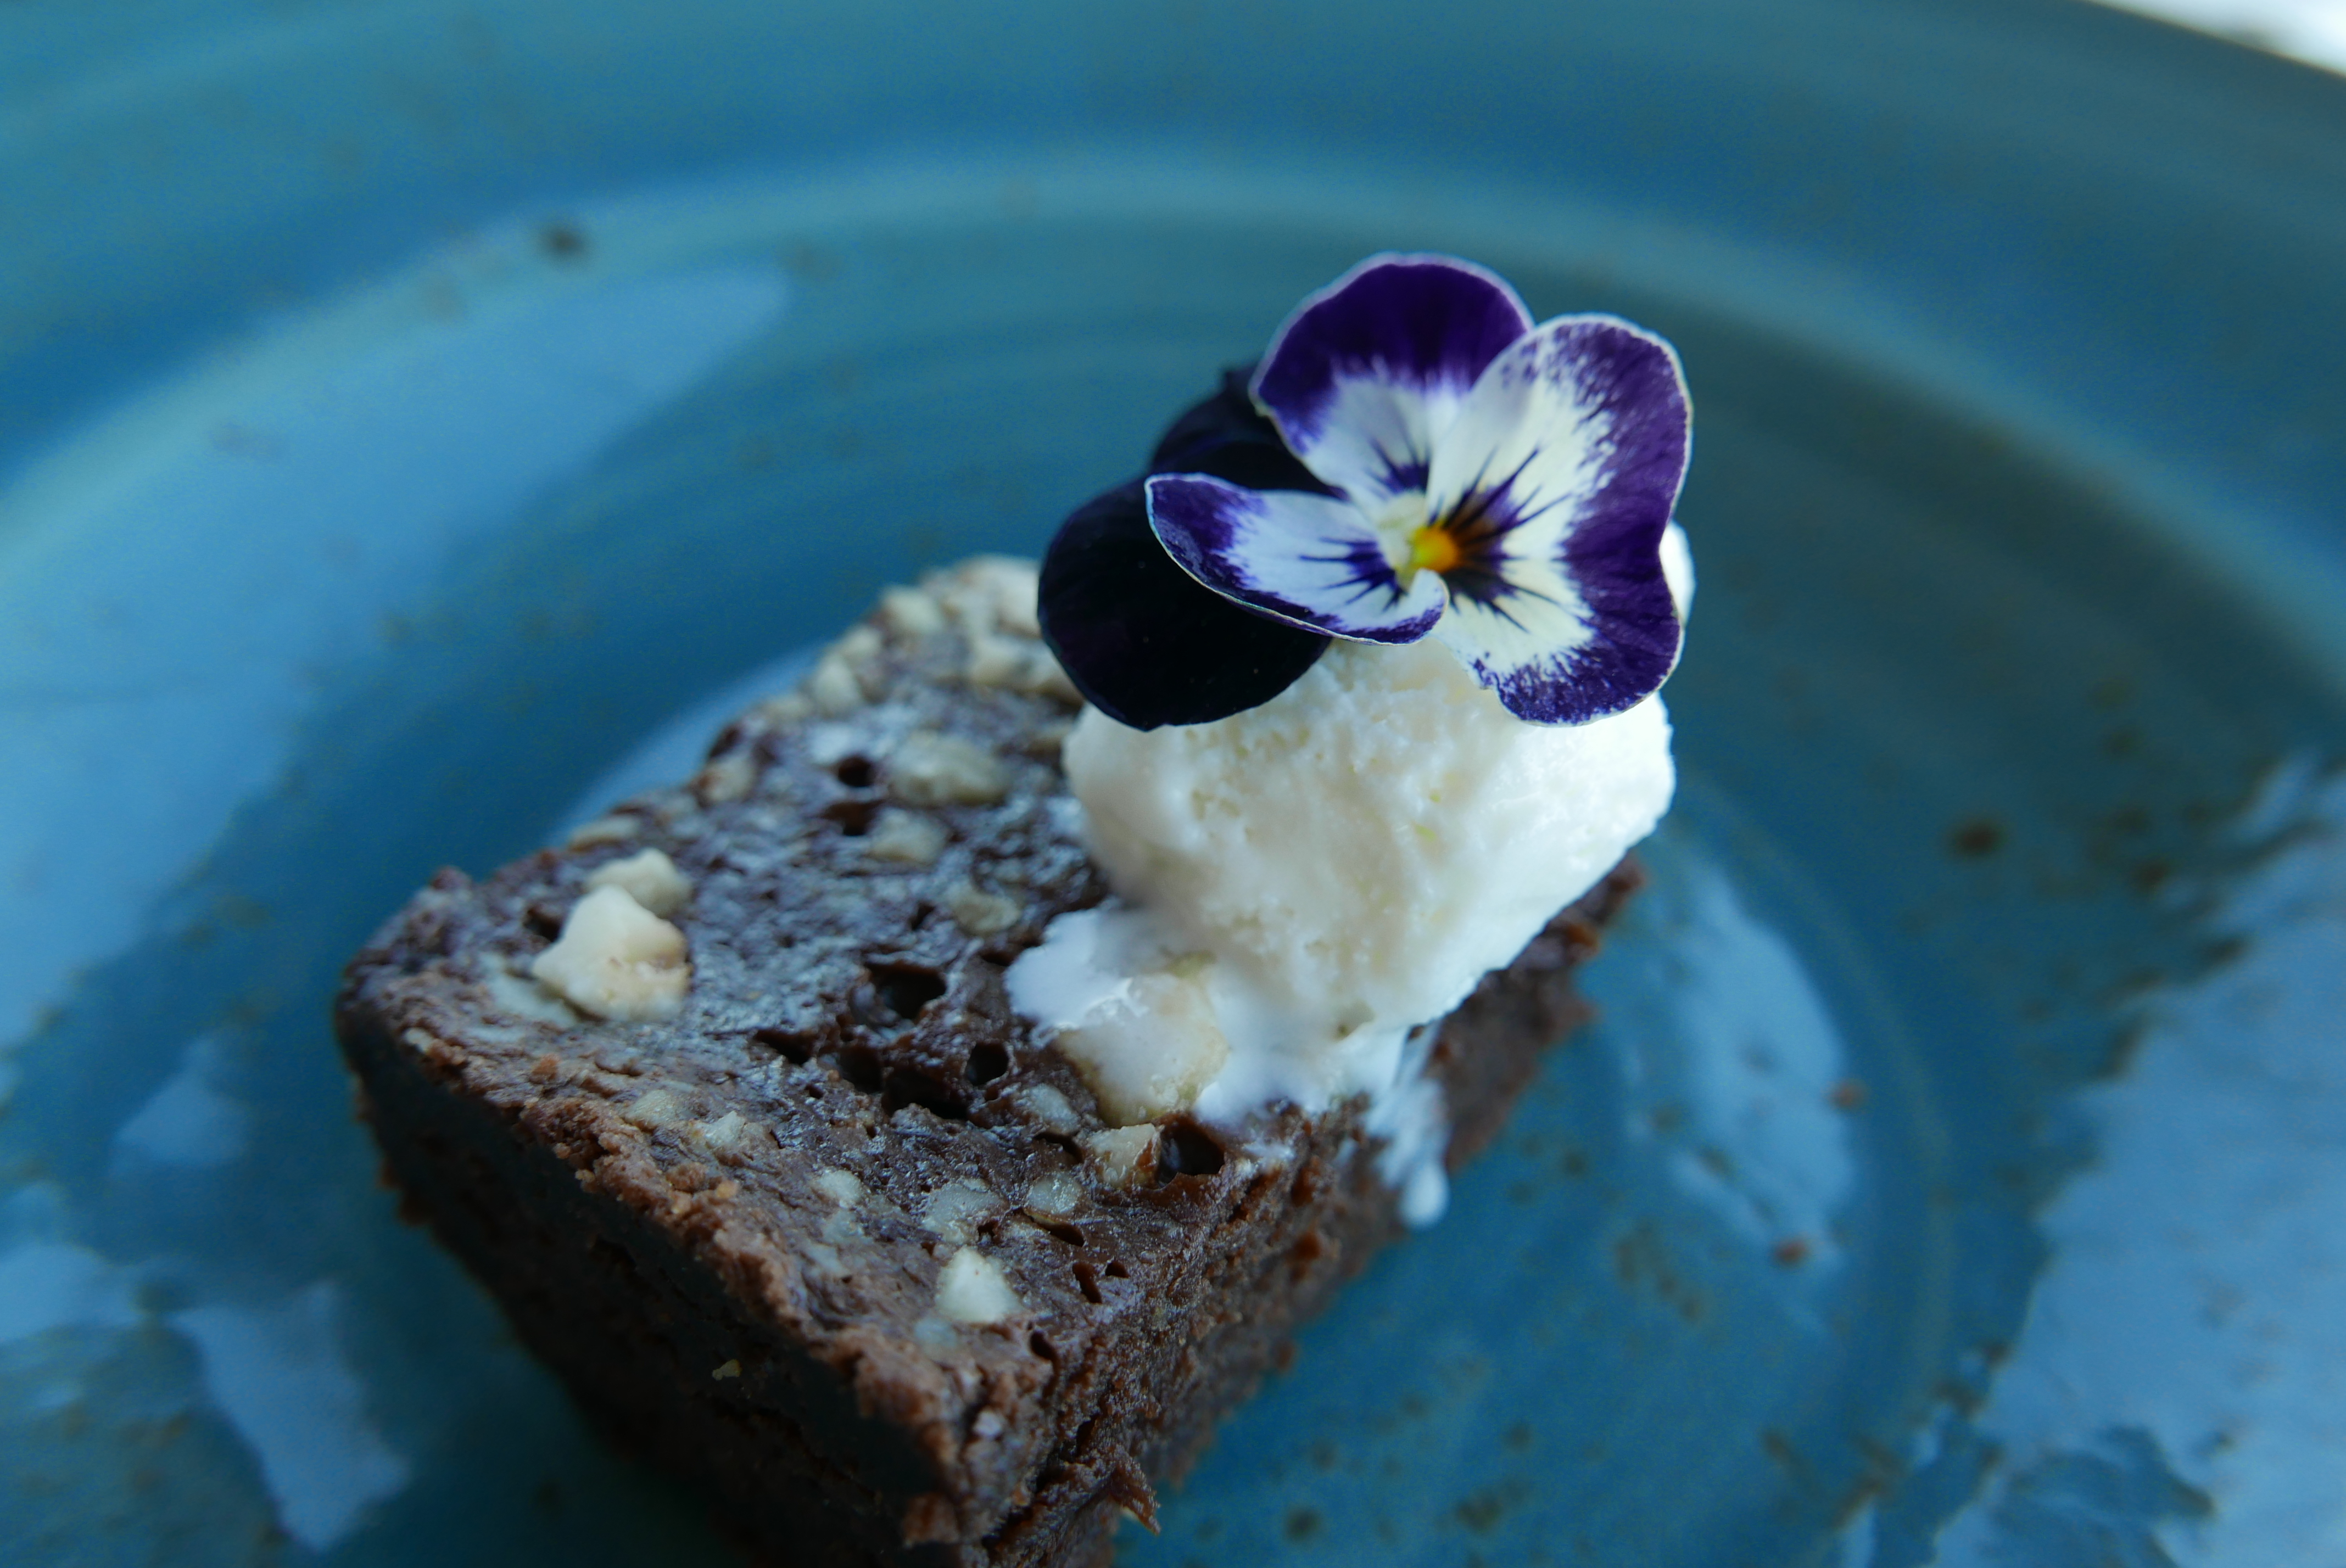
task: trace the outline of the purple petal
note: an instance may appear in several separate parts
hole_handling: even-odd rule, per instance
[[[1533,325],[1528,311],[1505,281],[1471,263],[1434,255],[1389,255],[1372,258],[1305,301],[1282,325],[1253,381],[1252,396],[1276,423],[1288,446],[1320,479],[1341,491],[1373,516],[1396,496],[1424,490],[1433,453],[1464,397],[1489,362]]]
[[[1089,502],[1066,520],[1044,558],[1038,612],[1044,637],[1080,692],[1106,715],[1137,729],[1209,722],[1257,706],[1280,693],[1310,668],[1328,644],[1325,636],[1261,616],[1206,588],[1175,565],[1150,528],[1141,484],[1136,480]]]
[[[1148,462],[1149,473],[1203,473],[1253,490],[1299,490],[1326,493],[1326,489],[1286,446],[1276,427],[1253,403],[1247,391],[1248,371],[1226,371],[1219,392],[1186,409],[1161,437]]]
[[[1232,600],[1291,625],[1356,640],[1404,644],[1421,639],[1441,616],[1446,595],[1435,574],[1421,572],[1405,586],[1392,569],[1376,533],[1357,509],[1341,499],[1300,492],[1246,490],[1206,475],[1158,475],[1146,482],[1149,523],[1171,558],[1200,583]]]
[[[1428,509],[1461,546],[1462,564],[1447,575],[1453,609],[1439,635],[1518,716],[1539,722],[1578,723],[1627,708],[1658,687],[1676,662],[1682,633],[1660,561],[1660,545],[1686,469],[1689,411],[1677,357],[1666,342],[1613,317],[1582,316],[1546,321],[1493,361],[1468,397],[1433,464]]]

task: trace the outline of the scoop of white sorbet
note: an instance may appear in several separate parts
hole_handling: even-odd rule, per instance
[[[1667,811],[1675,786],[1668,715],[1658,696],[1613,717],[1575,728],[1519,720],[1431,636],[1403,647],[1337,641],[1302,678],[1270,702],[1214,723],[1137,731],[1086,708],[1064,748],[1067,776],[1086,817],[1089,847],[1117,893],[1242,973],[1276,1005],[1349,1029],[1373,1022],[1405,1027],[1444,1014],[1490,970],[1508,963],[1559,910],[1593,886]],[[1693,568],[1683,532],[1673,523],[1660,554],[1681,617],[1691,606]]]
[[[1400,648],[1338,641],[1297,684],[1266,705],[1210,724],[1137,731],[1087,709],[1064,747],[1067,777],[1085,809],[1089,849],[1121,898],[1156,912],[1187,943],[1234,966],[1275,1005],[1346,1031],[1376,1022],[1409,1026],[1449,1012],[1487,971],[1507,964],[1561,908],[1588,889],[1658,822],[1674,792],[1668,718],[1658,697],[1606,720],[1567,728],[1518,720],[1448,650],[1427,639]]]

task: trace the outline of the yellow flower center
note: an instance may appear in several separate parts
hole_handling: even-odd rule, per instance
[[[1430,569],[1445,575],[1460,563],[1461,553],[1456,541],[1449,532],[1436,524],[1429,524],[1416,529],[1410,538],[1410,565],[1413,570]]]

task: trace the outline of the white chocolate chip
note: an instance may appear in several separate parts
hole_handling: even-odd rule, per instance
[[[964,1247],[975,1239],[975,1224],[1003,1207],[1002,1201],[994,1193],[973,1182],[964,1181],[948,1185],[933,1195],[922,1213],[921,1225],[951,1244]]]
[[[980,631],[969,634],[969,653],[963,668],[963,679],[974,687],[1011,689],[1030,695],[1046,695],[1074,703],[1082,700],[1050,649],[1032,637],[1005,636]]]
[[[1083,1130],[1085,1124],[1065,1095],[1049,1084],[1031,1084],[1017,1091],[1016,1099],[1046,1130],[1064,1136],[1072,1136]]]
[[[866,1189],[861,1180],[851,1172],[836,1168],[824,1168],[813,1179],[813,1185],[842,1207],[852,1207],[862,1200]]]
[[[932,818],[892,807],[879,811],[871,830],[862,841],[866,853],[876,859],[919,866],[932,865],[942,854],[949,839],[945,827]]]
[[[759,718],[771,726],[781,727],[798,723],[811,717],[814,711],[813,704],[801,692],[788,692],[767,698],[753,710]]]
[[[689,1108],[671,1086],[657,1085],[641,1094],[621,1113],[624,1119],[649,1132],[675,1125],[690,1118]]]
[[[598,868],[586,881],[588,890],[607,886],[620,887],[648,911],[663,918],[674,914],[692,898],[692,886],[663,851],[655,847]]]
[[[1098,1099],[1103,1115],[1114,1125],[1129,1126],[1187,1109],[1229,1060],[1229,1047],[1202,979],[1194,973],[1159,972],[1136,977],[1122,995],[1087,1013],[1081,1023],[1058,1032],[1056,1048],[1076,1065]]]
[[[713,1380],[725,1380],[738,1379],[741,1374],[741,1367],[739,1359],[727,1360],[712,1370],[710,1376]]]
[[[750,752],[737,750],[714,759],[704,766],[693,781],[694,791],[705,804],[717,805],[739,800],[749,793],[757,778],[757,764]]]
[[[997,1324],[1023,1308],[1023,1304],[998,1264],[974,1247],[964,1246],[953,1255],[939,1277],[936,1298],[937,1311],[944,1319],[964,1324]]]
[[[672,1017],[680,1010],[691,978],[686,939],[680,930],[645,909],[623,887],[607,886],[590,891],[572,909],[556,942],[536,957],[530,969],[534,977],[576,1009],[598,1017],[625,1021],[650,1021]]]
[[[1038,569],[1033,562],[1010,557],[989,555],[974,558],[958,568],[946,581],[943,595],[967,633],[999,629],[1027,636],[1037,636]]]
[[[1155,1127],[1145,1125],[1090,1133],[1079,1139],[1087,1165],[1103,1186],[1121,1190],[1142,1183],[1155,1171],[1157,1137]]]
[[[969,637],[969,653],[964,667],[964,679],[970,685],[984,687],[1013,687],[1020,685],[1025,677],[1030,643],[985,632],[978,632]]]
[[[965,933],[977,938],[997,934],[1015,924],[1021,909],[1016,901],[1004,895],[984,891],[964,878],[945,889],[941,899],[949,914]]]
[[[1024,1207],[1035,1214],[1055,1218],[1073,1212],[1081,1200],[1083,1189],[1079,1182],[1066,1171],[1051,1171],[1037,1178],[1029,1187],[1025,1195]]]
[[[1030,694],[1049,697],[1073,706],[1081,704],[1084,698],[1049,647],[1037,644],[1031,657],[1025,677],[1019,688]]]
[[[739,1110],[728,1110],[724,1115],[711,1121],[697,1123],[691,1130],[694,1141],[709,1153],[721,1157],[736,1151],[749,1134],[750,1125]]]
[[[819,712],[833,717],[842,716],[862,707],[865,699],[862,686],[850,664],[834,651],[824,655],[806,682],[805,692]]]
[[[606,816],[582,825],[572,831],[566,841],[574,850],[629,841],[639,835],[642,826],[641,819],[630,814],[614,814]]]
[[[932,595],[918,588],[891,587],[881,594],[880,616],[889,630],[908,638],[924,638],[944,631],[948,624],[943,607]]]
[[[998,757],[966,740],[928,730],[917,730],[906,736],[889,759],[888,777],[891,789],[908,805],[931,807],[950,804],[984,805],[997,802],[1009,791],[1010,774]]]

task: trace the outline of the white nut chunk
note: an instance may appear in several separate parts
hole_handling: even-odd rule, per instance
[[[933,587],[959,620],[965,634],[1000,630],[1031,637],[1039,634],[1037,609],[1039,567],[1034,562],[988,555],[969,560]]]
[[[652,1087],[637,1097],[621,1114],[624,1119],[648,1131],[657,1131],[690,1120],[691,1109],[673,1087],[663,1084]]]
[[[755,760],[746,752],[735,751],[710,761],[694,778],[693,788],[703,802],[711,806],[728,804],[746,797],[756,783],[758,771]]]
[[[937,635],[946,629],[947,623],[944,608],[933,596],[921,589],[899,586],[884,589],[881,597],[881,619],[889,630],[905,637],[917,638]]]
[[[963,1246],[953,1255],[941,1273],[936,1294],[937,1314],[952,1322],[978,1325],[1000,1322],[1022,1309],[1024,1305],[998,1264],[974,1247]]]
[[[944,891],[943,903],[957,925],[968,935],[981,937],[995,935],[1015,924],[1021,909],[1016,901],[1002,894],[979,889],[966,879],[961,879]]]
[[[949,842],[947,830],[933,818],[894,808],[880,810],[871,830],[862,841],[865,853],[874,859],[917,866],[934,864]]]
[[[1010,787],[1009,772],[996,757],[969,741],[927,730],[917,730],[905,737],[890,759],[888,776],[892,791],[909,805],[929,807],[951,804],[986,805],[1001,800]]]
[[[693,884],[680,873],[668,856],[657,848],[647,848],[638,854],[603,865],[587,877],[586,886],[590,890],[614,885],[627,891],[639,905],[656,916],[665,917],[674,914],[690,900]]]
[[[862,1181],[851,1172],[834,1167],[826,1167],[818,1172],[812,1184],[842,1207],[851,1207],[862,1201],[866,1190]]]
[[[1056,1048],[1075,1064],[1097,1098],[1103,1116],[1114,1125],[1127,1127],[1189,1108],[1228,1061],[1230,1049],[1201,977],[1176,972],[1158,972],[1135,977],[1123,995],[1089,1012],[1078,1025],[1063,1029],[1056,1038]]]
[[[1157,1128],[1144,1125],[1086,1134],[1080,1140],[1088,1167],[1103,1186],[1118,1190],[1142,1184],[1153,1174],[1156,1164]]]
[[[686,939],[678,928],[648,911],[621,886],[608,885],[590,891],[570,911],[556,942],[535,959],[530,972],[539,983],[580,1011],[605,1019],[631,1022],[656,1021],[672,1017],[680,1010],[691,977]]]
[[[965,1246],[974,1239],[977,1224],[1004,1207],[1001,1197],[976,1183],[965,1181],[946,1185],[932,1196],[920,1216],[923,1227],[952,1245]]]
[[[638,836],[642,828],[641,819],[632,815],[614,813],[586,823],[572,831],[566,841],[571,849],[583,849],[627,841]]]

